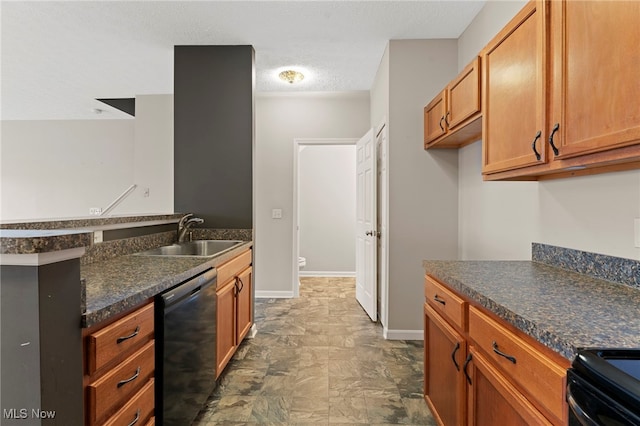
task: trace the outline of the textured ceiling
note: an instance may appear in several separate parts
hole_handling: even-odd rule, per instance
[[[309,91],[313,92],[369,90],[388,39],[457,38],[484,5],[484,0],[469,1],[100,1],[4,1],[0,4],[1,30],[1,119],[68,119],[127,118],[127,115],[94,100],[98,98],[132,97],[145,94],[173,93],[173,45],[251,44],[256,50],[256,92]],[[274,78],[280,69],[294,66],[302,68],[307,78],[298,85],[288,85]],[[106,109],[99,117],[91,112],[93,108]]]

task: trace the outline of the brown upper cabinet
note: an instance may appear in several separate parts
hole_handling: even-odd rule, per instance
[[[435,148],[458,148],[480,139],[482,130],[481,119],[480,59],[478,56],[424,108],[424,149]]]
[[[637,72],[640,67],[640,30],[640,2],[578,1],[550,1],[536,0],[528,3],[498,35],[481,52],[483,68],[483,174],[485,180],[514,179],[540,179],[599,173],[640,167],[640,79]]]

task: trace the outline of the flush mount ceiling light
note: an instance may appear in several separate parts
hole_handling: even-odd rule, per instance
[[[297,71],[291,70],[286,70],[279,73],[279,78],[284,81],[289,83],[292,84],[300,82],[304,79],[304,75],[301,73]]]

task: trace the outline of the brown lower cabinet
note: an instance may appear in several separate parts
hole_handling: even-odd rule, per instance
[[[435,310],[425,303],[424,307],[425,317],[425,355],[424,359],[425,385],[424,389],[426,401],[440,424],[451,425],[461,425],[465,423],[466,405],[466,387],[465,378],[462,369],[466,355],[466,340],[438,314]]]
[[[450,426],[484,426],[500,424],[517,425],[566,425],[568,420],[568,408],[565,401],[566,371],[569,366],[569,361],[554,353],[536,341],[452,290],[449,286],[427,275],[425,279],[424,332],[424,396],[438,424]]]
[[[469,385],[468,408],[468,424],[480,426],[485,425],[497,425],[501,424],[513,426],[552,425],[502,374],[471,345],[469,351],[469,360],[466,364]]]
[[[249,331],[253,323],[253,300],[251,256],[251,250],[247,250],[233,259],[218,267],[218,281],[216,293],[216,378],[220,375]]]
[[[126,426],[132,424],[154,424],[154,411],[155,407],[154,390],[155,357],[154,346],[154,303],[148,303],[101,324],[83,330],[84,364],[85,425]]]

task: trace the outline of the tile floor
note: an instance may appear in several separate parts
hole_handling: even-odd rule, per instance
[[[380,325],[372,323],[355,299],[355,286],[353,278],[301,278],[300,299],[256,299],[255,321],[258,331],[255,338],[245,340],[222,376],[218,387],[193,425],[200,426],[243,424],[299,425],[395,424],[436,425],[434,420],[422,397],[423,346],[421,341],[392,341],[383,339]]]

